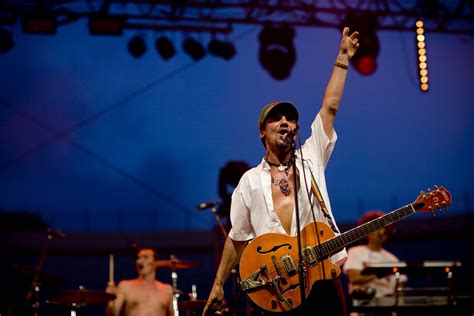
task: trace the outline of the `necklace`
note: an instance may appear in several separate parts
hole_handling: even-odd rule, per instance
[[[291,157],[288,161],[281,164],[277,164],[270,161],[265,157],[265,161],[271,166],[273,167],[277,167],[278,171],[283,172],[287,170],[292,164],[293,160]]]
[[[275,177],[271,175],[271,181],[272,185],[277,186],[278,186],[280,190],[285,196],[289,195],[291,191],[289,185],[288,176],[289,172],[289,168],[291,165],[293,161],[293,159],[288,160],[286,163],[280,164],[279,165],[272,162],[271,162],[265,158],[265,161],[272,167],[277,167],[278,172],[279,172]]]

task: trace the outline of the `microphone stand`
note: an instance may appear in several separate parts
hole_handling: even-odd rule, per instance
[[[301,238],[300,221],[300,216],[298,200],[298,181],[296,163],[296,147],[295,140],[293,140],[291,149],[292,153],[293,165],[292,163],[293,173],[294,188],[295,192],[294,195],[297,230],[298,250],[298,254],[299,266],[298,271],[300,292],[301,298],[301,305],[303,304],[306,298],[305,294],[306,284],[305,271],[305,267],[303,263],[302,248]]]

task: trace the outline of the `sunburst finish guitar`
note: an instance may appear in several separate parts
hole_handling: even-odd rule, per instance
[[[301,297],[299,281],[298,244],[297,237],[291,237],[283,234],[269,233],[257,237],[247,245],[242,254],[240,261],[240,267],[241,287],[251,301],[261,309],[272,312],[285,312],[293,309],[301,305]],[[304,270],[305,298],[309,294],[314,283],[321,280],[327,280],[337,278],[341,272],[339,266],[330,261],[329,257],[353,242],[364,237],[369,233],[396,222],[417,212],[431,213],[442,208],[446,208],[451,205],[451,195],[444,187],[435,187],[434,191],[424,194],[420,194],[414,202],[337,236],[328,225],[320,222],[309,224],[301,232],[302,253]]]

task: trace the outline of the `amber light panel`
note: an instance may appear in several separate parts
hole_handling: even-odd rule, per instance
[[[419,20],[415,22],[416,28],[416,35],[417,47],[418,61],[419,61],[418,65],[420,85],[420,89],[424,92],[428,91],[429,87],[428,82],[428,71],[426,42],[425,32],[424,25],[423,21]]]

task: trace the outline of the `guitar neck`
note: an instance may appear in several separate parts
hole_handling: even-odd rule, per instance
[[[346,246],[364,237],[371,232],[375,231],[398,221],[415,213],[417,209],[418,209],[424,205],[423,203],[412,203],[382,216],[358,227],[352,229],[342,234],[327,241],[316,247],[316,252],[320,258],[325,258],[336,253]]]

